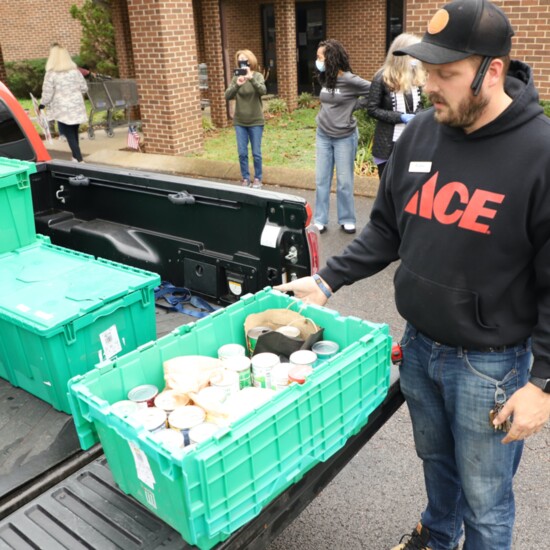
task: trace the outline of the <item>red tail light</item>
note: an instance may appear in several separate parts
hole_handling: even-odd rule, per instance
[[[311,223],[313,216],[313,212],[311,207],[309,203],[307,201],[306,203],[306,208],[307,218],[305,222],[305,227],[307,228]]]
[[[311,275],[312,275],[318,272],[320,267],[319,262],[320,262],[319,253],[319,234],[317,230],[314,225],[309,225],[305,228],[309,247],[310,257],[310,265]]]

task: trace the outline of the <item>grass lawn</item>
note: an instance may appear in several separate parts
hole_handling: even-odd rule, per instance
[[[264,166],[284,166],[290,168],[315,169],[315,132],[316,128],[315,119],[318,109],[314,108],[296,109],[293,113],[270,117],[267,113],[262,142],[262,154]],[[204,152],[193,156],[212,160],[238,161],[236,140],[234,127],[215,129],[205,132]]]

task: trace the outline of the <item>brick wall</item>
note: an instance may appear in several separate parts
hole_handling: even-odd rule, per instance
[[[386,0],[328,0],[326,4],[326,37],[340,40],[350,55],[350,62],[354,73],[370,81],[374,74],[381,66],[385,58],[386,28]]]
[[[71,17],[69,11],[72,4],[82,5],[85,0],[0,0],[1,7],[0,28],[0,40],[2,45],[4,61],[7,62],[48,57],[51,44],[57,42],[66,47],[72,55],[77,55],[80,49],[81,27],[80,23]]]
[[[128,0],[128,9],[134,53],[135,72],[139,90],[141,114],[147,152],[175,155],[200,150],[203,142],[197,67],[196,48],[192,4],[191,0],[181,0],[177,2],[168,0]]]
[[[516,33],[513,39],[511,56],[526,62],[533,68],[535,83],[539,91],[541,99],[550,100],[550,51],[548,47],[550,36],[550,3],[546,0],[496,0],[494,3],[502,8],[508,16]],[[406,15],[405,30],[422,36],[432,15],[444,3],[431,1],[422,3],[408,2],[406,9]]]
[[[115,45],[117,56],[117,64],[120,78],[131,79],[135,78],[135,71],[133,55],[132,39],[131,35],[127,0],[110,0],[112,20],[115,36]]]
[[[278,0],[275,6],[275,19],[276,49],[277,63],[278,67],[291,67],[296,66],[296,23],[295,4],[294,0]],[[297,106],[297,90],[298,86],[297,71],[289,71],[283,78],[279,77],[277,84],[278,96],[285,100],[290,110],[294,110]]]

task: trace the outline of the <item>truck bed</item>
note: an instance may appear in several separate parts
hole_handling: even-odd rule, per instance
[[[0,548],[55,550],[62,548],[74,549],[182,549],[191,548],[176,531],[152,514],[133,498],[126,495],[116,487],[99,445],[85,452],[81,451],[72,418],[55,410],[46,403],[0,379],[0,439],[2,443],[0,469]],[[329,460],[318,465],[266,507],[261,514],[216,547],[220,549],[261,549],[285,529],[394,413],[403,402],[396,369],[394,368],[388,397],[370,416],[368,424]],[[178,326],[191,321],[191,317],[157,308],[157,336],[162,336]]]

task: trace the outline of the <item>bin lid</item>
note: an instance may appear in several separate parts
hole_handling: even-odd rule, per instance
[[[28,162],[15,159],[8,159],[0,156],[0,188],[14,185],[13,182],[9,177],[15,175],[23,173],[29,174],[36,172],[36,168],[34,164]],[[28,187],[28,181],[25,186]]]
[[[100,308],[105,304],[149,285],[157,284],[159,279],[158,275],[111,262],[95,259],[91,256],[74,252],[48,244],[31,248],[19,254],[15,253],[0,257],[0,316],[9,318],[35,331],[46,331],[58,328],[80,317]]]

